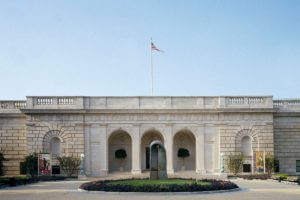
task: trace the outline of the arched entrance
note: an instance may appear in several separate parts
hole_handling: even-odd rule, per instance
[[[244,158],[243,168],[243,172],[248,173],[250,173],[251,172],[253,167],[252,164],[253,156],[252,141],[252,137],[248,135],[246,135],[242,137],[241,142],[241,153],[243,154]]]
[[[174,137],[173,150],[173,157],[174,167],[175,171],[190,170],[188,171],[195,170],[196,151],[195,153],[195,139],[194,135],[191,131],[187,130],[184,130],[177,132]],[[178,152],[179,150],[181,151],[179,154],[182,154],[182,151],[188,151],[189,156],[187,157],[182,157],[178,156]]]
[[[127,132],[122,130],[120,130],[113,132],[110,136],[108,142],[108,157],[109,161],[108,165],[109,169],[109,172],[116,172],[131,171],[132,145],[132,140],[130,136]],[[117,151],[120,152],[120,151],[125,152],[126,156],[127,157],[123,158],[118,157],[118,153],[116,153]]]
[[[164,143],[164,140],[162,135],[159,131],[155,130],[150,130],[146,132],[145,132],[143,136],[142,135],[141,144],[141,169],[144,170],[149,170],[150,166],[150,151],[149,147],[150,143],[156,140],[158,140]]]

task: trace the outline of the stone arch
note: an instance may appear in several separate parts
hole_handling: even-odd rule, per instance
[[[195,170],[196,168],[196,138],[194,134],[191,130],[185,128],[180,130],[176,132],[173,138],[173,160],[174,168],[176,171],[187,170]],[[177,156],[178,151],[181,147],[188,150],[190,154],[190,156],[186,158],[182,159]]]
[[[161,130],[155,129],[157,128],[150,128],[146,130],[145,130],[141,136],[141,139],[143,139],[143,137],[149,134],[157,135],[159,137],[158,141],[159,139],[164,145],[165,139],[165,137]]]
[[[107,138],[110,138],[110,136],[118,132],[126,132],[132,139],[133,137],[132,133],[131,135],[132,129],[128,127],[109,127],[108,129],[108,133]]]
[[[141,135],[141,169],[144,170],[148,170],[150,166],[150,149],[149,149],[151,142],[155,141],[156,140],[161,141],[162,144],[164,144],[165,140],[163,134],[159,131],[156,129],[152,128],[147,130]]]
[[[66,152],[67,141],[69,137],[67,136],[69,135],[64,132],[59,130],[50,130],[44,135],[42,144],[43,148],[42,149],[42,153],[48,153],[55,157],[60,156],[62,155],[60,154],[65,154]],[[57,145],[59,142],[59,155],[58,152],[52,152],[56,150],[52,149],[54,146],[53,147],[53,142],[54,140]]]
[[[246,136],[250,137],[251,141],[252,150],[257,150],[257,149],[259,146],[259,141],[258,132],[256,130],[250,129],[243,129],[237,132],[235,139],[235,150],[238,154],[238,152],[242,152],[242,139]]]
[[[132,138],[128,132],[122,129],[118,129],[110,133],[108,139],[108,161],[109,159],[108,166],[109,172],[126,171],[131,171],[132,165],[131,167],[132,159]],[[115,152],[120,149],[122,149],[126,151],[127,157],[124,159],[117,159],[115,156]]]

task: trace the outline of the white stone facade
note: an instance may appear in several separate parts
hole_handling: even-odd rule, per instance
[[[221,158],[225,160],[231,154],[250,151],[263,151],[274,154],[279,159],[281,171],[296,174],[296,160],[300,160],[300,100],[273,100],[272,96],[258,96],[172,97],[168,96],[158,97],[48,97],[29,97],[25,101],[0,101],[0,149],[9,160],[5,163],[7,175],[19,174],[19,163],[28,153],[37,152],[56,154],[74,156],[85,154],[85,173],[89,176],[102,176],[118,171],[129,171],[133,174],[139,174],[148,169],[148,146],[154,140],[160,140],[166,148],[168,174],[183,170],[194,171],[199,174],[206,175],[221,175]],[[179,148],[189,149],[190,156],[184,159],[176,157]],[[115,151],[119,149],[124,149],[127,155],[126,159],[115,159]],[[245,163],[254,165],[250,154],[245,158]]]

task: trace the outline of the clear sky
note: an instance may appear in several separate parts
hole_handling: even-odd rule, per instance
[[[300,0],[177,0],[115,0],[111,1],[55,0],[42,1],[38,0],[0,0],[0,99],[25,99],[26,95],[59,95],[116,96],[151,95],[150,62],[150,36],[158,48],[162,49],[166,52],[153,54],[154,70],[154,95],[274,95],[274,98],[283,98],[300,97]]]

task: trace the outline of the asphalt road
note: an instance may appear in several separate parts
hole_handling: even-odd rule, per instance
[[[222,193],[208,194],[173,194],[145,193],[138,194],[136,193],[132,194],[124,193],[103,193],[81,192],[76,189],[84,182],[76,181],[50,182],[43,182],[30,185],[9,188],[0,190],[0,200],[114,200],[118,199],[131,200],[153,200],[154,197],[157,200],[177,200],[191,200],[195,199],[208,200],[236,200],[240,199],[243,200],[300,200],[300,186],[268,181],[256,181],[234,180],[234,182],[240,186],[241,190],[239,191]]]

